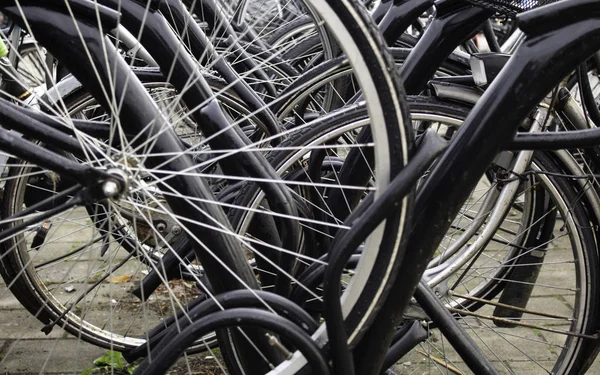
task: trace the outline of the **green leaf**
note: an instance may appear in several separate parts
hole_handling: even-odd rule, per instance
[[[81,374],[82,375],[90,375],[101,374],[102,372],[102,368],[105,368],[103,367],[101,368],[92,368],[84,370]]]
[[[127,364],[120,352],[109,350],[106,354],[96,359],[93,363],[98,367],[108,367],[118,369],[123,369],[127,367]]]

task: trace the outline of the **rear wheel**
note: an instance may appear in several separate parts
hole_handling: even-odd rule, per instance
[[[586,370],[587,362],[595,347],[594,336],[598,328],[598,258],[594,234],[586,207],[587,201],[581,184],[568,178],[569,172],[563,169],[559,160],[544,152],[536,152],[506,216],[485,247],[461,267],[452,262],[459,255],[447,259],[445,267],[455,267],[454,272],[442,282],[435,284],[434,290],[500,373],[578,373]],[[415,305],[406,317],[423,321],[429,331],[429,338],[402,359],[404,363],[409,363],[410,371],[452,371],[469,372],[457,353],[439,332],[432,321]],[[510,171],[510,167],[499,175],[497,166],[491,169],[495,172],[484,177],[454,223],[437,253],[439,258],[463,234],[474,228],[473,238],[463,244],[462,250],[471,245],[485,227],[485,221],[479,222],[478,218],[484,217],[487,211],[484,201]],[[452,134],[451,128],[459,127],[468,112],[467,108],[428,99],[410,100],[412,116],[416,126],[434,127],[444,134]],[[430,281],[436,274],[431,267],[427,272]]]

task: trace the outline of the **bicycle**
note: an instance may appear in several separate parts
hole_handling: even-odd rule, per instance
[[[105,7],[80,1],[73,1],[63,5],[59,3],[12,6],[7,5],[3,9],[41,43],[46,46],[60,61],[64,61],[72,72],[106,109],[119,108],[119,120],[113,116],[112,124],[117,130],[119,141],[114,147],[102,143],[102,139],[88,136],[76,127],[65,127],[61,124],[52,129],[47,123],[55,124],[56,118],[34,121],[37,130],[20,126],[25,122],[41,116],[30,111],[22,111],[23,115],[11,125],[19,128],[20,132],[42,139],[44,144],[51,143],[78,158],[88,159],[90,164],[80,164],[64,156],[55,156],[51,151],[39,152],[36,159],[28,157],[41,148],[18,138],[6,136],[3,146],[17,157],[21,157],[43,168],[54,169],[60,175],[71,176],[75,180],[86,184],[86,188],[80,188],[75,184],[46,199],[36,202],[23,211],[18,198],[10,207],[14,214],[3,219],[8,228],[3,231],[4,255],[12,250],[12,245],[21,243],[19,237],[23,231],[46,219],[43,214],[36,215],[34,219],[21,223],[22,216],[34,210],[47,209],[47,216],[83,203],[97,209],[96,201],[100,200],[118,217],[120,209],[109,200],[105,200],[106,196],[114,198],[127,192],[126,185],[140,193],[146,191],[146,199],[177,221],[186,233],[196,233],[193,237],[201,236],[206,245],[231,247],[232,252],[220,253],[218,262],[209,254],[204,258],[198,257],[211,282],[211,288],[204,290],[219,292],[230,286],[238,287],[244,283],[256,286],[257,281],[245,259],[245,253],[234,239],[238,238],[228,227],[226,218],[218,205],[213,204],[212,192],[205,182],[196,174],[189,175],[185,173],[169,175],[167,181],[159,174],[166,165],[176,166],[180,171],[193,171],[198,166],[184,153],[188,152],[173,133],[164,117],[154,117],[158,110],[149,100],[147,93],[113,47],[99,36],[97,29],[108,30],[116,26],[116,15]],[[107,155],[118,155],[117,150],[123,148],[140,152],[141,160],[160,169],[145,170],[143,174],[133,168],[131,176],[126,176],[112,168],[110,173],[100,172],[101,176],[111,180],[98,189],[96,167]],[[374,85],[366,77],[361,79],[363,85],[371,85],[368,91],[379,98],[366,106],[371,107],[377,102],[381,105],[386,104],[398,109],[396,114],[386,111],[385,116],[373,121],[373,125],[380,119],[395,125],[387,130],[397,129],[397,136],[391,136],[390,139],[404,138],[408,144],[412,140],[397,126],[405,121],[399,121],[401,101],[396,93],[396,82],[386,79],[385,84],[394,89],[388,93],[373,90]],[[59,303],[55,303],[59,310],[49,310],[46,303],[42,301],[36,313],[42,308],[49,328],[59,325],[69,328],[69,320],[76,311],[72,305],[61,308]],[[353,12],[343,13],[345,17],[352,17],[351,27],[358,27],[362,31],[358,35],[379,44],[378,37],[368,28],[369,24],[361,14]],[[137,129],[156,145],[152,149],[163,149],[156,155],[148,155],[148,144],[139,137],[134,137],[126,131],[121,132],[120,126],[128,123],[140,125]],[[340,21],[337,13],[323,3],[312,4],[315,12],[327,12],[327,24]],[[384,69],[386,58],[378,49],[354,44],[356,50],[353,56],[363,56],[361,50],[366,48],[374,53],[375,59]],[[391,173],[401,167],[395,151],[376,151],[395,162],[383,167]],[[343,35],[346,48],[350,48],[349,41],[354,39],[342,23],[335,23],[342,28],[333,31],[333,35]],[[192,201],[199,211],[192,216],[189,212],[190,199],[177,197],[192,191],[201,199]],[[22,272],[29,264],[29,259],[22,258],[26,261],[13,269],[17,271],[13,276],[16,280],[23,276]],[[170,208],[158,200],[153,187],[155,183],[160,183],[162,193]],[[119,228],[119,223],[112,224],[109,217],[109,226],[100,234],[120,235],[111,228]],[[74,52],[72,48],[57,48],[68,42],[80,47],[77,54],[66,56],[67,52]],[[231,273],[223,269],[221,261],[232,264],[237,270]],[[397,144],[385,141],[387,136],[375,136],[383,141],[387,148],[397,148]],[[83,334],[78,328],[84,323],[74,319],[73,331],[77,334]],[[219,235],[211,240],[201,233],[213,233],[215,226]],[[139,252],[133,253],[145,257],[143,248],[134,243],[130,243]],[[43,283],[36,282],[23,290],[34,286],[43,292],[45,287]],[[100,126],[96,123],[83,120],[75,123],[81,125]],[[114,343],[116,338],[109,334],[104,338],[108,344]],[[110,88],[113,98],[104,96],[104,88]],[[178,298],[174,297],[169,300],[183,308]],[[84,47],[79,40],[83,34],[88,42]],[[112,80],[114,70],[123,80]],[[96,73],[104,81],[100,84],[94,80]],[[376,179],[376,184],[384,184],[387,178]],[[94,280],[91,285],[105,281],[104,275],[98,280]],[[106,159],[107,165],[115,165],[116,160]],[[387,276],[382,279],[377,274],[378,283],[385,283]],[[133,138],[134,144],[122,144],[129,138]],[[356,313],[362,316],[362,307],[356,306]],[[142,215],[137,221],[152,222]],[[75,24],[70,12],[79,15]],[[364,59],[360,58],[353,64],[365,64]],[[5,108],[15,108],[8,103],[2,102]],[[86,179],[81,177],[86,172],[92,177]],[[212,219],[207,219],[204,212],[209,212]],[[379,109],[372,108],[372,113],[380,113]],[[80,174],[69,174],[71,168]],[[153,230],[155,236],[160,237],[158,230]],[[152,184],[148,184],[148,179],[157,180]],[[75,134],[74,139],[64,134]],[[92,237],[90,246],[97,242]],[[373,282],[367,277],[362,282]],[[46,23],[50,19],[54,21],[53,25]],[[53,37],[58,33],[62,33],[60,38]],[[353,288],[346,290],[351,296]],[[361,287],[357,285],[354,289],[360,291]],[[222,339],[225,347],[228,339]],[[78,190],[83,191],[71,198]],[[338,5],[343,10],[347,5]],[[88,52],[94,61],[89,61]],[[57,319],[66,319],[58,324]],[[390,230],[398,231],[400,226]],[[389,260],[389,254],[382,255]],[[240,343],[239,337],[233,342]],[[177,195],[167,193],[177,191]],[[213,264],[221,264],[216,269]],[[102,21],[99,25],[96,16]],[[372,68],[369,76],[375,73]],[[139,203],[132,199],[131,204]],[[379,247],[372,248],[379,252]],[[54,25],[65,25],[58,28]],[[369,68],[360,71],[368,72]],[[154,124],[151,128],[146,124]]]

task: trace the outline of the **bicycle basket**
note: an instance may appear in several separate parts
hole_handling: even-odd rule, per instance
[[[496,11],[498,13],[505,15],[514,16],[520,13],[537,8],[538,7],[560,1],[558,0],[467,0],[471,3],[478,6]]]

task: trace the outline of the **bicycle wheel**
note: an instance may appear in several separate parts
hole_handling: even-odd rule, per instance
[[[325,113],[333,109],[344,106],[352,99],[356,99],[357,88],[355,80],[352,76],[350,67],[345,59],[341,57],[320,64],[306,71],[281,92],[281,96],[273,105],[273,110],[281,120],[291,116],[302,117],[319,113]],[[469,72],[468,62],[462,60],[459,56],[451,55],[439,68],[436,75],[441,76],[463,75]],[[410,53],[411,49],[393,48],[391,52],[397,67],[401,66]]]
[[[53,322],[52,316],[69,312],[66,317],[54,323],[85,341],[108,348],[131,349],[140,345],[146,329],[135,323],[144,319],[148,325],[155,325],[167,317],[160,312],[164,307],[154,300],[153,316],[146,311],[136,311],[140,301],[130,292],[147,273],[151,272],[163,255],[181,239],[181,228],[165,215],[156,213],[151,225],[145,222],[133,205],[120,204],[120,215],[111,215],[109,208],[101,204],[77,210],[78,219],[68,215],[58,215],[46,223],[52,228],[35,227],[30,231],[43,242],[43,246],[19,245],[15,251],[8,252],[2,260],[2,274],[17,298],[35,316],[46,324]],[[28,206],[66,187],[57,185],[51,173],[19,160],[11,160],[3,200],[3,217],[10,217],[19,211],[18,207]],[[202,137],[193,121],[180,118],[189,111],[178,103],[178,95],[170,84],[161,82],[159,73],[154,82],[144,82],[144,86],[154,100],[169,116],[181,140],[191,145],[202,143]],[[98,121],[110,121],[110,116],[86,90],[75,79],[60,82],[49,94],[49,98],[58,93],[68,92],[63,98],[53,98],[56,107],[63,103],[70,117]],[[87,298],[85,309],[70,307],[68,301],[76,301],[82,289],[89,295],[107,288],[101,284],[94,285],[101,277],[106,277],[106,282],[113,284],[114,293],[123,295],[112,303],[112,318],[120,324],[108,326],[104,314],[96,314],[108,303],[104,297]],[[215,92],[221,92],[219,99],[225,111],[234,119],[248,115],[243,103],[232,93],[223,90],[223,82],[207,76]],[[110,244],[100,240],[85,247],[79,238],[106,231],[104,227],[109,219],[115,222],[112,234],[115,238],[111,242],[119,243],[118,255],[108,259],[100,248]],[[204,294],[196,285],[192,277],[181,272],[177,275],[171,275],[172,287],[180,289],[182,301]],[[119,270],[110,270],[111,265],[129,257],[133,258]],[[194,150],[199,159],[208,150],[204,147]],[[167,286],[160,285],[156,295],[167,293]],[[153,228],[158,228],[164,239],[152,235]],[[202,275],[201,267],[190,266],[197,275]],[[137,255],[140,245],[148,256],[142,257]],[[218,194],[219,180],[213,182],[214,191]],[[87,266],[85,272],[77,268]],[[69,235],[65,227],[74,232]],[[55,312],[48,316],[47,311]]]
[[[319,1],[306,4],[330,37],[336,38],[350,56],[367,103],[373,140],[369,145],[375,155],[373,167],[376,174],[374,185],[370,189],[381,193],[391,179],[405,164],[411,148],[412,139],[406,127],[408,122],[403,111],[403,99],[394,76],[390,74],[389,61],[371,24],[354,3],[326,4]],[[155,158],[171,160],[173,156],[169,151],[156,155],[148,154],[148,149],[138,147],[128,142],[133,135],[121,132],[116,145],[111,137],[108,143],[79,133],[81,142],[87,147],[99,148],[107,160],[81,160],[91,165],[117,165],[126,172],[136,194],[124,196],[117,204],[110,203],[111,215],[119,219],[128,219],[120,209],[125,204],[137,207],[140,217],[134,220],[148,225],[151,235],[157,238],[164,238],[152,220],[163,215],[179,223],[190,216],[190,209],[196,207],[185,194],[156,188],[157,184],[188,173],[198,177],[213,178],[214,174],[207,176],[195,171],[166,171],[157,171],[143,162]],[[107,328],[114,324],[112,303],[129,297],[127,289],[118,284],[130,284],[136,282],[125,269],[130,259],[119,258],[122,236],[118,229],[121,222],[113,219],[105,230],[99,233],[88,223],[89,211],[68,210],[51,216],[59,223],[68,223],[93,229],[83,236],[85,248],[92,251],[103,240],[95,241],[97,236],[107,240],[109,259],[101,262],[104,273],[96,279],[86,271],[78,281],[92,281],[106,291],[105,296],[110,298],[102,308]],[[17,273],[7,283],[11,284],[30,277],[29,283],[44,288],[44,283],[34,278],[43,279],[31,262],[31,256],[45,253],[34,250],[44,246],[50,234],[46,234],[41,245],[34,241],[39,228],[28,228],[24,232],[4,242],[4,255],[19,251],[23,260],[15,269]],[[367,275],[380,273],[372,262],[380,251],[379,243],[384,238],[394,239],[384,250],[393,254],[387,267],[390,271],[394,266],[394,258],[400,250],[396,238],[401,238],[407,212],[408,197],[400,207],[395,218],[389,218],[384,231],[375,233],[370,246],[365,246],[365,260],[357,273]],[[366,298],[362,294],[364,287],[357,279],[352,288],[347,288],[344,303],[345,308],[352,316],[371,316],[381,299]],[[147,303],[139,303],[138,311],[165,316],[185,307],[185,300],[193,298],[185,291],[178,297],[176,288],[165,283],[166,296],[156,296],[159,311],[154,312]],[[209,228],[235,242],[240,236],[228,229],[229,224],[216,220]],[[69,307],[67,315],[76,311],[78,303],[84,311],[89,300],[98,293],[86,293],[86,288],[82,286],[83,298],[69,298],[76,304]],[[23,201],[26,195],[13,194],[9,210],[16,215],[29,205]],[[263,141],[242,150],[224,150],[231,153],[260,152]],[[302,360],[299,356],[294,364],[287,362],[280,364],[289,373],[295,372]],[[66,317],[55,311],[49,311],[45,300],[41,307],[51,315],[52,322]],[[382,290],[393,276],[388,272],[379,277]],[[148,256],[138,242],[131,244],[136,247],[139,256]],[[151,328],[143,318],[135,323],[142,325],[141,331]],[[210,284],[220,284],[222,277],[210,278]],[[20,176],[29,171],[24,168],[17,168],[15,173]],[[175,157],[188,154],[188,149],[175,152]],[[185,206],[171,207],[171,202],[186,202]],[[239,176],[225,176],[222,178],[238,182]],[[105,342],[116,343],[111,331]],[[187,231],[188,236],[201,246],[202,242]],[[355,330],[359,332],[365,322],[359,321]],[[112,108],[104,108],[109,114],[114,118]],[[297,249],[279,249],[287,251],[294,253]],[[323,328],[318,337],[323,338]],[[21,183],[20,191],[26,190]],[[70,276],[68,270],[63,278]],[[56,229],[61,225],[50,225]],[[121,260],[126,260],[121,267]]]
[[[343,181],[341,170],[351,150],[360,150],[366,163],[367,156],[371,151],[368,142],[362,142],[358,135],[369,126],[364,107],[339,111],[309,126],[289,129],[290,138],[280,145],[281,150],[277,149],[270,151],[267,155],[271,163],[293,191],[293,195],[300,209],[305,253],[300,254],[291,276],[294,280],[296,291],[303,291],[313,303],[319,304],[321,299],[320,293],[314,285],[309,286],[303,285],[302,274],[310,265],[323,264],[319,259],[326,253],[329,243],[334,236],[349,229],[344,224],[345,218],[336,213],[354,209],[352,195],[358,194],[365,197],[375,184],[372,166],[366,173],[357,168],[354,175],[354,183],[349,185]],[[248,242],[254,247],[262,247],[267,251],[275,245],[270,239],[268,230],[263,229],[269,225],[266,219],[270,211],[263,192],[254,185],[246,184],[229,207],[228,215],[237,232],[246,236]],[[370,300],[374,294],[380,293],[382,273],[370,273],[364,281],[348,273],[344,279],[343,285],[360,282],[365,284],[359,299]],[[274,279],[269,271],[274,267],[259,256],[254,258],[263,290],[272,290]],[[354,333],[350,335],[352,343],[358,339],[361,325],[352,321],[363,320],[367,326],[369,321],[363,316],[352,317],[352,312],[347,318],[350,324],[355,324]],[[328,199],[335,192],[347,197],[343,205],[349,205],[343,209],[334,206],[335,202]],[[380,267],[390,261],[389,254],[381,253],[372,261]],[[294,300],[303,306],[306,301]],[[356,190],[350,193],[346,190]]]
[[[334,191],[348,189],[349,185],[342,185],[339,177],[341,168],[350,150],[360,148],[366,155],[370,150],[370,146],[357,140],[357,135],[368,126],[369,120],[365,114],[365,109],[359,107],[342,111],[301,129],[288,130],[289,139],[267,153],[268,158],[284,181],[288,184],[299,207],[299,220],[303,228],[303,253],[299,254],[294,268],[290,275],[295,285],[291,300],[307,309],[316,318],[321,316],[320,304],[322,300],[319,283],[315,284],[305,279],[303,272],[311,266],[326,264],[321,258],[325,247],[322,242],[348,230],[342,217],[335,217],[333,213],[336,209],[327,203],[327,197]],[[263,256],[281,244],[274,242],[269,230],[273,224],[269,219],[272,214],[265,199],[265,194],[255,184],[247,183],[239,189],[233,201],[226,205],[231,223],[245,242],[249,260],[254,266],[263,291],[274,290],[276,267]],[[380,292],[381,274],[372,273],[367,280],[360,280],[367,275],[355,274],[357,265],[355,259],[344,273],[342,283],[344,290],[352,283],[366,283],[359,300],[370,301],[375,293]],[[346,320],[351,333],[350,346],[360,338],[358,331],[361,326],[356,323],[356,317],[370,323],[361,316],[355,317],[349,315]],[[380,267],[389,261],[389,254],[380,253],[374,262]],[[366,196],[374,182],[370,173],[367,179],[370,183],[360,189],[360,194]],[[185,363],[176,365],[172,371],[180,371],[189,363],[193,364],[197,359],[185,357]],[[326,154],[321,158],[314,159],[316,152]],[[298,292],[307,298],[295,298]],[[368,247],[361,247],[360,251],[367,251]],[[159,346],[170,345],[161,341]],[[175,358],[168,358],[173,363]],[[352,188],[358,189],[358,184]]]
[[[450,257],[445,267],[454,267],[453,272],[433,289],[484,352],[500,373],[542,372],[555,373],[583,372],[595,345],[592,336],[597,329],[598,299],[597,271],[598,260],[594,236],[586,208],[586,200],[581,185],[563,177],[569,175],[551,155],[536,151],[529,171],[531,175],[522,181],[518,192],[501,225],[497,226],[487,245],[462,266],[457,266]],[[452,371],[469,372],[456,352],[417,305],[413,305],[404,317],[423,321],[429,338],[402,359],[401,371]],[[472,239],[464,243],[462,250],[472,244],[486,226],[479,219],[491,209],[483,203],[490,187],[498,186],[486,175],[476,190],[458,217],[438,252],[438,256],[451,246],[457,237],[475,227]],[[446,134],[448,128],[459,126],[468,111],[455,104],[436,103],[429,99],[411,100],[411,116],[429,126],[438,126]],[[429,269],[429,280],[436,275]],[[432,262],[431,267],[440,266]]]
[[[46,78],[46,69],[45,55],[41,54],[39,49],[31,42],[24,42],[19,47],[19,57],[16,66],[18,71],[25,80],[27,87],[34,88],[46,85],[45,84]]]
[[[436,289],[440,296],[501,373],[519,373],[539,370],[552,373],[565,373],[582,370],[595,345],[594,334],[597,328],[597,252],[580,187],[559,176],[566,174],[553,159],[538,152],[530,170],[537,173],[524,181],[511,210],[481,254],[465,267],[458,267],[446,286]],[[341,116],[292,133],[294,137],[269,154],[271,162],[295,190],[294,196],[305,205],[302,219],[307,249],[319,248],[319,236],[326,237],[337,231],[340,221],[334,219],[327,204],[319,205],[318,201],[327,202],[327,196],[340,187],[328,186],[319,190],[317,178],[336,181],[348,149],[359,146],[356,142],[356,132],[368,123],[364,111],[349,111]],[[428,339],[403,359],[397,370],[416,372],[435,371],[469,373],[458,355],[437,331],[435,323],[415,305],[406,314],[406,320],[419,320],[427,327]],[[263,194],[255,187],[247,185],[229,208],[229,215],[237,231],[246,235],[252,247],[273,246],[268,240],[262,237],[256,227],[265,222],[259,219],[270,213]],[[448,129],[459,127],[467,112],[465,108],[421,98],[408,98],[414,125],[428,125],[449,136]],[[295,270],[301,285],[303,299],[293,299],[319,317],[320,282],[308,282],[303,273],[314,256],[305,254]],[[475,201],[481,200],[482,192],[476,192],[470,204],[466,207],[454,228],[457,232],[467,230],[473,221],[465,212],[481,213],[482,209]],[[264,289],[271,289],[268,266],[256,259],[258,275]],[[524,281],[516,274],[532,267],[540,267],[537,278]],[[351,281],[355,265],[347,264],[346,277]],[[324,152],[324,156],[315,168],[314,152]],[[478,188],[485,186],[490,189],[488,177],[484,177]],[[314,219],[320,214],[332,218],[329,222]],[[529,296],[524,290],[528,285],[533,289]],[[448,235],[448,244],[454,236]],[[521,307],[522,315],[515,311]]]

